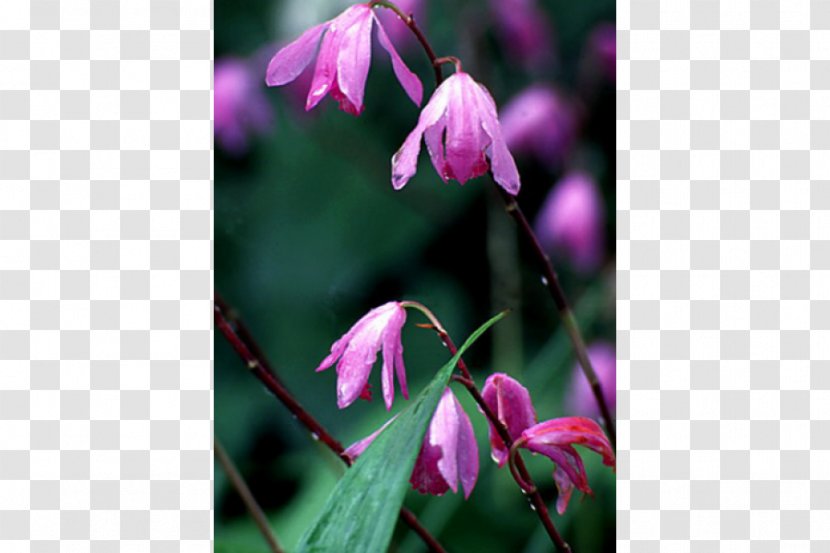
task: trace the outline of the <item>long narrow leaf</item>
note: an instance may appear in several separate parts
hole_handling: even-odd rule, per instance
[[[337,484],[318,518],[301,539],[296,551],[302,553],[383,552],[387,550],[419,450],[433,413],[460,357],[487,329],[503,317],[506,313],[500,313],[488,321],[472,334],[449,362],[440,369],[432,381],[406,409],[373,442]]]

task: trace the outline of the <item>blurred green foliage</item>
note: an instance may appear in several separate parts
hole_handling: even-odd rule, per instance
[[[242,157],[230,157],[217,148],[215,162],[215,289],[240,312],[283,379],[304,406],[346,445],[370,433],[389,418],[381,401],[359,402],[340,412],[335,405],[334,371],[313,373],[333,342],[370,308],[393,299],[416,299],[432,308],[458,342],[494,313],[508,306],[514,311],[503,324],[521,340],[506,357],[489,333],[465,356],[480,384],[494,369],[519,375],[531,391],[540,419],[566,415],[561,403],[575,360],[528,252],[519,246],[520,262],[512,268],[521,287],[517,294],[500,295],[493,273],[493,232],[504,232],[509,244],[517,239],[505,215],[490,207],[498,200],[486,178],[463,185],[441,183],[423,154],[418,174],[402,192],[391,190],[390,158],[418,119],[418,109],[406,98],[385,60],[372,66],[366,93],[367,110],[357,119],[336,110],[329,99],[309,115],[297,109],[285,88],[266,91],[276,113],[275,127]],[[215,349],[215,429],[273,523],[275,534],[290,551],[315,516],[344,470],[336,458],[302,431],[286,410],[255,381],[218,334]],[[428,15],[425,26],[438,51],[463,56],[467,70],[490,88],[499,105],[526,86],[541,79],[575,91],[586,38],[597,23],[615,21],[614,0],[540,0],[555,26],[558,65],[548,74],[532,77],[508,61],[492,31],[486,1],[426,0]],[[425,497],[410,491],[406,502],[451,552],[551,551],[551,545],[507,472],[489,461],[486,423],[465,394],[457,393],[477,428],[482,470],[469,502],[457,496]],[[591,100],[575,163],[589,167],[606,193],[608,248],[606,270],[587,278],[558,267],[587,339],[615,340],[613,291],[615,104],[612,84]],[[292,21],[298,13],[320,14],[316,21],[335,15],[346,3],[321,0],[214,0],[216,57],[271,54],[266,45],[294,37],[309,21]],[[577,553],[613,550],[615,538],[615,477],[592,453],[583,455],[596,498],[574,499],[566,515],[554,518]],[[218,466],[215,472],[215,551],[234,553],[264,553],[267,548]],[[410,388],[415,396],[449,357],[432,332],[415,327],[420,315],[411,312],[403,336]],[[519,162],[524,185],[519,199],[531,219],[559,175],[528,161]],[[527,457],[545,498],[555,498],[550,461]],[[432,92],[431,72],[421,51],[413,49],[400,52]],[[425,546],[405,528],[397,528],[392,550],[404,553],[423,551]],[[506,366],[492,366],[493,358],[507,359]],[[407,404],[398,395],[393,413]],[[377,370],[370,381],[379,390]]]

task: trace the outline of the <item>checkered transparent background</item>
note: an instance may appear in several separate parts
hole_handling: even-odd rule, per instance
[[[210,551],[211,547],[211,159],[211,5],[209,0],[25,0],[0,2],[0,552]]]
[[[829,0],[624,0],[618,4],[618,214],[619,280],[618,327],[620,440],[618,506],[618,543],[620,552],[830,552],[830,272],[830,22]]]

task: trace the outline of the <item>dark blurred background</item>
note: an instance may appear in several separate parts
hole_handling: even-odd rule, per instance
[[[215,160],[215,287],[241,314],[290,390],[346,446],[371,432],[389,417],[379,397],[339,411],[335,404],[335,371],[313,372],[332,344],[368,309],[394,299],[412,299],[426,304],[438,315],[457,343],[496,312],[509,307],[513,312],[475,345],[466,358],[480,385],[492,370],[511,373],[530,389],[540,420],[572,414],[567,397],[574,370],[573,354],[534,262],[486,177],[462,185],[441,182],[423,151],[418,173],[402,192],[392,191],[389,160],[414,126],[419,113],[395,80],[388,59],[375,40],[363,114],[358,119],[338,111],[330,98],[309,114],[302,109],[309,80],[267,90],[262,82],[269,57],[283,44],[310,26],[335,16],[350,3],[330,0],[214,0],[217,113]],[[514,150],[523,181],[519,201],[531,222],[545,216],[539,211],[556,184],[575,170],[591,175],[605,212],[598,222],[603,241],[601,260],[589,269],[573,267],[566,248],[551,252],[588,343],[614,342],[615,83],[600,36],[615,20],[615,0],[540,1],[422,0],[416,14],[439,54],[461,56],[466,71],[489,88],[501,110],[527,87],[544,83],[561,96],[567,137],[547,156]],[[308,436],[283,407],[266,392],[217,333],[215,340],[215,434],[224,444],[272,522],[275,533],[289,552],[327,497],[343,468],[335,457]],[[551,552],[552,546],[508,473],[490,461],[485,421],[459,388],[458,395],[473,420],[479,440],[482,473],[470,500],[451,494],[438,498],[410,492],[406,502],[451,552]],[[577,553],[615,550],[615,477],[593,453],[582,450],[594,496],[583,501],[577,491],[566,514],[553,518]],[[218,464],[215,470],[215,550],[230,553],[267,552],[265,544]],[[432,332],[415,327],[421,316],[411,310],[403,339],[411,393],[416,394],[449,356]],[[218,95],[227,88],[240,97],[243,107],[257,107],[241,138],[220,136]],[[426,58],[411,39],[392,36],[400,53],[424,83],[425,103],[435,86]],[[546,21],[542,39],[522,45],[526,21],[506,22],[504,7],[511,13],[527,10],[531,20]],[[549,460],[527,458],[546,499],[556,499]],[[397,528],[392,551],[423,552],[423,544],[406,528]],[[230,63],[244,69],[225,87],[220,87],[220,68]],[[370,382],[379,391],[378,364]],[[407,405],[398,394],[393,413]],[[386,30],[401,23],[384,19]]]

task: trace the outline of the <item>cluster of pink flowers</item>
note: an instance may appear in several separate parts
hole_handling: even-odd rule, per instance
[[[546,85],[532,86],[507,105],[501,122],[491,93],[462,69],[456,58],[441,58],[456,62],[456,72],[441,82],[423,108],[415,126],[391,160],[391,181],[394,189],[402,189],[416,173],[422,142],[439,177],[445,182],[452,179],[462,184],[487,173],[509,194],[517,195],[522,184],[511,150],[532,155],[554,165],[566,156],[574,139],[576,123],[568,103],[558,91]],[[372,58],[372,32],[376,26],[378,42],[388,55],[396,78],[411,101],[419,107],[423,100],[423,84],[404,62],[375,11],[375,1],[351,6],[336,17],[311,28],[278,51],[268,63],[265,82],[272,87],[294,82],[316,59],[304,107],[310,111],[329,95],[341,110],[357,117],[364,111],[365,89]],[[615,467],[614,451],[600,426],[590,418],[598,415],[587,407],[590,391],[578,373],[571,390],[572,410],[585,415],[539,421],[528,390],[505,373],[494,373],[487,379],[478,404],[501,424],[498,429],[488,420],[491,456],[501,468],[519,448],[548,457],[554,463],[553,480],[558,490],[557,511],[564,513],[574,489],[592,494],[576,444],[600,455],[605,465]],[[317,372],[336,367],[336,403],[342,410],[359,399],[372,400],[370,377],[378,356],[382,355],[381,386],[384,404],[391,411],[395,395],[395,379],[403,397],[409,399],[401,335],[410,302],[391,301],[368,312],[331,346],[330,354],[318,365]],[[444,392],[430,422],[411,476],[412,487],[423,493],[437,495],[462,489],[466,498],[471,494],[479,473],[479,454],[472,422],[449,386]],[[566,253],[577,270],[593,270],[602,262],[604,214],[600,194],[590,174],[571,172],[554,189],[536,221],[540,238],[549,250]],[[550,27],[533,0],[500,0],[492,4],[504,38],[512,45],[513,53],[533,65],[546,60],[550,53]],[[247,111],[264,111],[260,103],[246,104],[246,76],[238,66],[217,67],[217,92],[224,91],[224,98],[217,102],[217,137],[229,146],[245,138],[239,122],[247,120]],[[589,351],[612,402],[614,374],[613,349],[599,344]],[[360,456],[391,421],[345,450],[345,455],[353,460]],[[594,39],[594,50],[602,59],[610,48],[607,33]],[[424,8],[419,0],[410,0],[408,9],[415,11]],[[511,440],[502,440],[501,427],[505,428]]]
[[[600,454],[605,465],[615,467],[614,453],[608,440],[598,423],[584,417],[566,417],[537,423],[536,412],[527,389],[514,379],[504,373],[495,373],[487,379],[482,394],[485,403],[507,430],[512,440],[527,450],[550,458],[555,464],[553,478],[559,492],[556,509],[563,514],[574,489],[591,494],[583,464],[573,445],[580,445]],[[379,352],[383,351],[382,383],[385,405],[390,410],[393,399],[393,364],[403,395],[407,399],[406,378],[402,355],[401,331],[406,319],[405,303],[393,301],[373,309],[355,323],[331,348],[331,352],[317,370],[324,370],[337,362],[337,404],[344,409],[358,398],[371,399],[368,381]],[[457,493],[460,483],[466,499],[470,495],[478,477],[479,453],[471,421],[452,391],[447,387],[432,418],[411,476],[412,487],[424,494],[441,495],[450,490]],[[490,442],[492,458],[502,467],[508,460],[509,450],[490,422]],[[392,421],[394,417],[373,433],[348,447],[344,453],[354,461]]]

